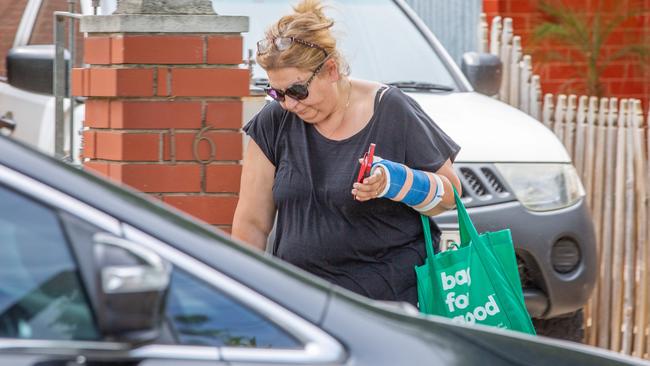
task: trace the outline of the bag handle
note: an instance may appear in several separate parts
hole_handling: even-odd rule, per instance
[[[456,188],[452,185],[455,200],[456,204],[457,214],[459,225],[459,230],[461,242],[460,248],[461,247],[467,246],[474,237],[478,238],[478,233],[470,218],[464,205],[460,197],[457,192]]]
[[[454,186],[454,195],[457,207],[459,225],[459,229],[461,236],[461,247],[468,245],[471,240],[472,248],[469,255],[471,256],[473,251],[477,251],[478,257],[484,267],[491,265],[496,265],[498,270],[493,272],[491,271],[486,272],[489,280],[492,285],[498,298],[512,297],[515,292],[520,290],[513,287],[512,283],[505,277],[505,270],[501,262],[494,252],[491,246],[481,240],[478,233],[467,212]],[[526,304],[515,299],[515,303],[524,311],[527,313]],[[506,292],[501,291],[501,287],[493,284],[500,283],[506,284],[510,291]],[[506,312],[506,315],[512,324],[512,321]],[[527,325],[532,328],[532,323]]]
[[[420,216],[422,223],[424,234],[425,240],[425,244],[427,255],[428,258],[433,259],[434,257],[434,253],[431,234],[430,226],[429,217],[421,214]]]
[[[478,238],[478,233],[470,218],[468,213],[457,192],[455,187],[452,184],[458,215],[459,229],[461,240],[460,247],[467,246],[472,240],[472,238]],[[430,217],[420,214],[425,238],[425,242],[427,257],[432,258],[434,257],[434,251],[432,241],[429,218]]]

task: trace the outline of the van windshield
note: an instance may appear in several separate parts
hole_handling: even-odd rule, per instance
[[[340,42],[339,47],[350,66],[352,77],[378,81],[386,83],[405,82],[415,82],[419,85],[433,84],[447,86],[452,90],[458,90],[458,86],[452,75],[432,46],[411,21],[392,0],[377,0],[335,1],[331,0],[324,3],[329,6],[326,11],[335,21],[334,34]],[[253,50],[253,58],[256,51],[256,42],[263,38],[265,29],[282,16],[292,12],[291,5],[299,1],[275,0],[212,0],[215,11],[221,15],[242,15],[249,16],[249,32],[244,34],[244,58],[248,57],[248,49]],[[267,74],[256,64],[253,69],[253,79],[263,84]]]

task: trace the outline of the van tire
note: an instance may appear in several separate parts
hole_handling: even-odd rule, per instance
[[[584,318],[583,309],[580,309],[574,313],[554,318],[546,319],[533,319],[533,324],[536,330],[537,334],[549,337],[583,343],[584,339]]]

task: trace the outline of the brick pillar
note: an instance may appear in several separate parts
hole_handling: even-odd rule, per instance
[[[208,0],[185,0],[172,2],[139,0],[122,0],[116,14],[109,16],[87,16],[81,20],[81,32],[87,32],[84,58],[88,67],[73,70],[72,95],[87,97],[84,129],[83,166],[156,197],[226,231],[230,229],[239,189],[243,139],[241,130],[243,107],[242,98],[249,94],[249,70],[238,66],[242,63],[242,33],[248,30],[248,17],[218,16],[212,12]]]

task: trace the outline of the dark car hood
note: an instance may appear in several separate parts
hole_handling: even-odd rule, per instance
[[[352,348],[370,348],[369,352],[356,352],[349,364],[368,364],[382,359],[382,364],[409,365],[439,364],[444,365],[567,365],[649,365],[646,361],[585,345],[488,327],[458,325],[445,318],[419,315],[410,315],[396,307],[384,306],[376,306],[376,302],[371,301],[346,291],[338,289],[334,291],[323,322],[323,328]],[[360,359],[367,354],[373,355],[373,359]],[[355,327],[343,327],[346,323],[355,325]]]

